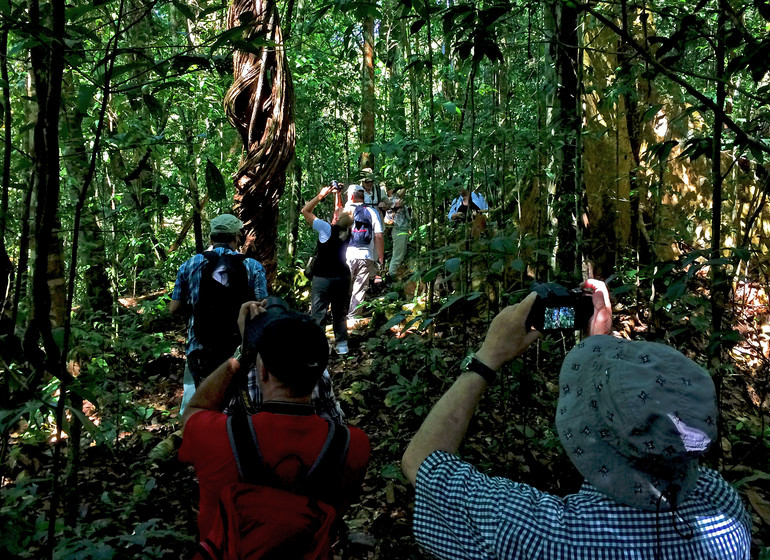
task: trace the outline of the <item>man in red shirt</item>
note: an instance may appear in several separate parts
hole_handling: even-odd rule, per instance
[[[294,311],[266,326],[257,348],[256,365],[263,401],[259,412],[251,417],[265,464],[288,486],[312,466],[326,441],[330,425],[326,419],[317,415],[311,402],[311,394],[328,361],[328,344],[322,330],[307,316]],[[183,441],[179,454],[180,461],[194,464],[198,479],[200,493],[198,526],[201,537],[206,538],[219,513],[219,498],[223,487],[240,481],[227,430],[227,416],[223,411],[229,399],[228,387],[250,368],[231,358],[204,380],[196,391],[183,415]],[[340,519],[349,504],[358,497],[369,459],[370,447],[367,436],[356,427],[349,427],[350,439],[346,462],[332,506]],[[245,303],[241,311],[241,327],[248,313],[253,317],[264,310],[265,301]]]

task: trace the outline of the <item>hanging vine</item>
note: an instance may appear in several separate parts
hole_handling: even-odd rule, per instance
[[[235,211],[244,223],[248,241],[246,254],[260,261],[266,269],[268,285],[273,281],[277,270],[276,253],[278,202],[284,190],[287,166],[294,157],[295,145],[295,133],[293,109],[293,88],[276,7],[274,0],[234,0],[229,9],[227,22],[230,29],[244,27],[244,42],[253,45],[258,42],[262,45],[259,49],[237,50],[234,54],[234,82],[225,95],[225,107],[228,118],[242,137],[245,153],[235,177]]]

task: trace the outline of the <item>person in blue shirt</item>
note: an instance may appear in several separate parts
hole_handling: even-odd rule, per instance
[[[486,200],[481,194],[464,189],[462,189],[459,196],[452,202],[447,216],[450,221],[455,222],[463,222],[469,219],[469,217],[478,212],[485,211],[489,208]]]
[[[169,307],[170,313],[189,313],[188,334],[186,344],[186,359],[184,377],[184,391],[180,412],[181,416],[187,403],[195,391],[194,377],[201,379],[213,371],[215,365],[206,371],[197,371],[197,367],[189,357],[203,346],[196,339],[192,313],[199,298],[199,290],[202,272],[207,260],[203,254],[198,254],[185,261],[179,268]],[[230,214],[223,214],[212,219],[210,223],[210,238],[211,244],[208,249],[220,254],[226,253],[237,254],[238,242],[243,223],[236,217]],[[247,273],[249,290],[255,300],[261,300],[267,297],[267,288],[265,270],[259,262],[250,258],[243,260]]]
[[[610,337],[612,323],[608,292],[604,283],[590,279],[583,285],[593,290],[594,313],[589,324],[589,335],[567,354],[560,372],[556,425],[563,448],[585,481],[579,492],[562,498],[505,478],[487,476],[456,456],[477,403],[501,366],[524,352],[541,334],[525,327],[527,316],[538,295],[533,292],[519,304],[504,309],[491,323],[484,341],[467,368],[433,408],[406,449],[402,461],[403,474],[417,488],[413,526],[416,540],[436,557],[450,559],[628,559],[749,560],[751,542],[750,517],[737,492],[715,471],[698,465],[716,435],[716,393],[709,373],[669,345]]]

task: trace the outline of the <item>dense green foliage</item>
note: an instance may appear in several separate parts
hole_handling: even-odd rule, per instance
[[[642,2],[367,0],[281,0],[278,5],[293,82],[296,153],[279,209],[279,276],[271,289],[302,309],[308,306],[308,284],[300,270],[317,239],[298,214],[299,206],[332,180],[356,182],[362,153],[373,154],[377,179],[405,189],[414,214],[408,261],[395,284],[369,298],[367,326],[354,334],[351,358],[331,365],[348,417],[371,434],[375,453],[361,502],[347,517],[350,529],[374,535],[376,556],[422,558],[409,536],[408,510],[411,497],[397,466],[403,446],[499,308],[520,299],[533,279],[577,284],[590,268],[607,279],[617,301],[616,329],[622,336],[666,339],[708,367],[717,380],[723,412],[721,443],[710,458],[742,492],[753,515],[756,555],[770,554],[770,457],[767,251],[770,237],[768,142],[770,7],[767,1],[673,0]],[[57,2],[0,0],[0,57],[3,118],[2,199],[0,206],[0,465],[0,551],[18,558],[184,558],[194,538],[194,477],[172,458],[180,440],[178,415],[185,328],[165,311],[177,268],[206,241],[208,219],[231,208],[242,142],[226,118],[222,100],[232,81],[232,51],[259,52],[274,45],[225,26],[226,4],[205,0],[114,0]],[[575,484],[551,426],[559,358],[572,340],[547,339],[486,398],[464,452],[484,467],[563,494]],[[373,19],[375,32],[375,141],[361,144],[364,21]],[[491,204],[485,227],[451,226],[445,218],[450,203],[462,187],[480,191]],[[368,557],[371,545],[350,546],[350,557]]]

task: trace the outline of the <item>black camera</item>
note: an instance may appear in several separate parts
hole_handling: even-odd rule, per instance
[[[539,283],[533,285],[532,290],[537,293],[538,297],[533,305],[527,318],[526,325],[544,333],[585,329],[593,313],[592,295],[579,288],[569,289],[555,283]]]
[[[343,187],[343,185],[339,183],[335,180],[332,180],[331,183],[332,188],[336,191],[342,191]]]
[[[240,361],[241,365],[249,368],[255,363],[257,354],[259,351],[259,344],[266,327],[274,321],[283,317],[291,313],[289,306],[282,298],[275,296],[271,296],[267,298],[265,311],[253,317],[247,317],[245,325]]]

